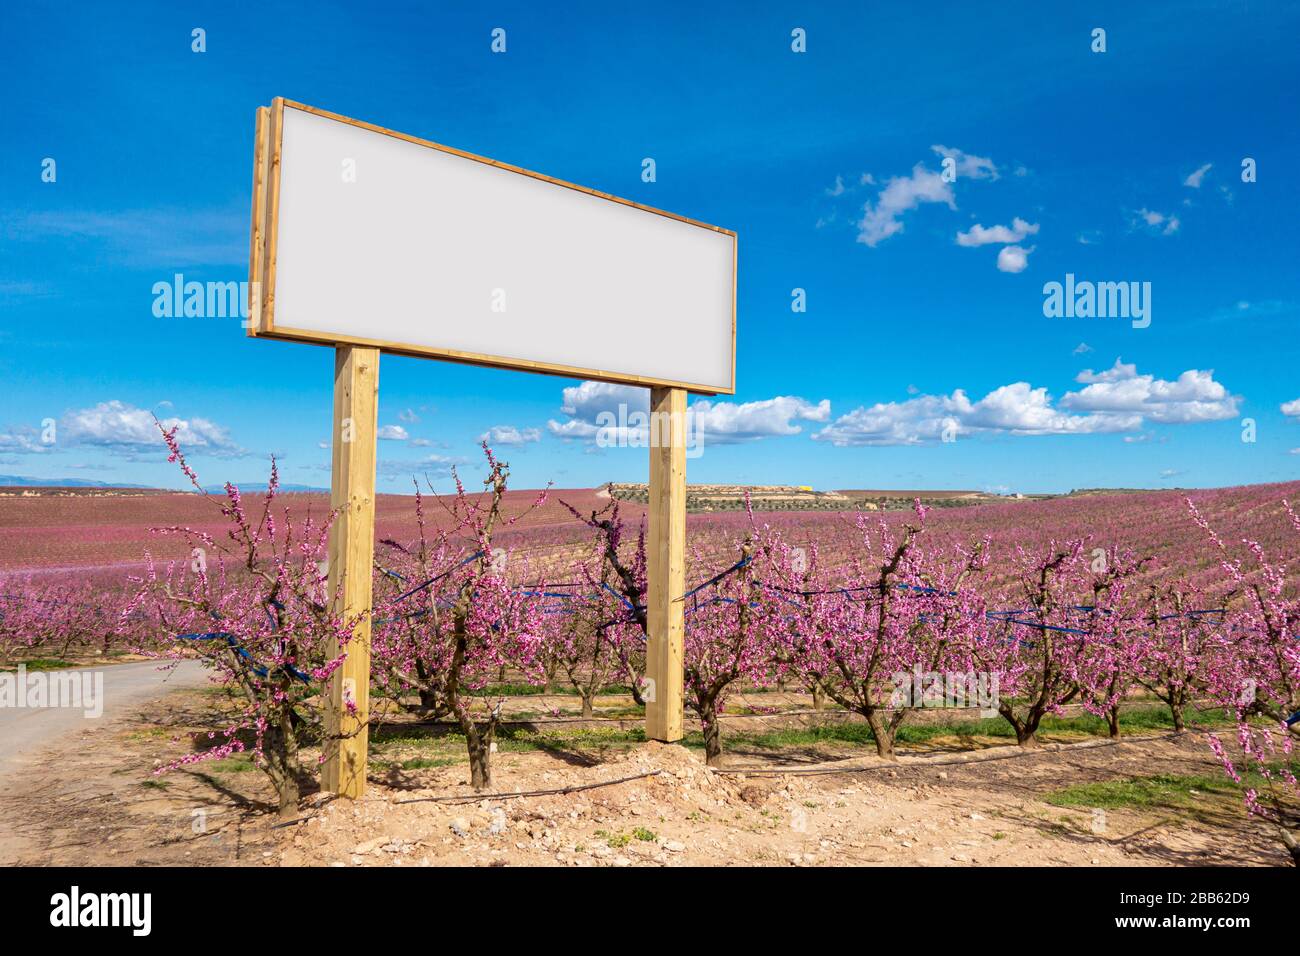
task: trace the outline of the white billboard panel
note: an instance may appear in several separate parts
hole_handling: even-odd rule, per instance
[[[311,342],[377,345],[387,351],[634,384],[679,386],[706,393],[734,393],[736,234],[466,153],[281,100],[260,115],[251,278],[263,293],[249,326],[252,335]]]

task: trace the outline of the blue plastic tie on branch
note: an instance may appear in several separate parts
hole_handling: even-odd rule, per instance
[[[208,632],[176,635],[178,640],[224,640],[227,644],[240,658],[251,662],[251,669],[260,677],[267,677],[270,671],[258,662],[247,650],[240,645],[236,636],[228,632]],[[296,679],[304,683],[311,684],[311,676],[291,665],[282,665],[282,669]]]
[[[602,580],[601,587],[619,599],[633,613],[642,612],[646,609],[644,605],[635,605],[620,592],[616,590]]]
[[[459,568],[482,556],[484,551],[480,549],[453,567],[429,579],[395,598],[390,604],[397,604],[414,594],[427,588],[438,581],[452,573]]]
[[[752,561],[752,556],[747,556],[740,559],[736,564],[712,577],[683,595],[676,600],[685,600],[693,596],[700,591],[718,582],[727,576],[738,571],[747,565]]]

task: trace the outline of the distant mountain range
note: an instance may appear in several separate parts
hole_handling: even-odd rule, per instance
[[[278,488],[279,492],[296,492],[329,494],[330,489],[326,488],[299,484],[281,483]],[[248,483],[235,482],[242,495],[248,495],[266,491],[266,482],[264,478]],[[206,489],[209,493],[223,495],[225,494],[224,484],[216,486],[211,486]]]
[[[150,487],[144,485],[76,478],[38,478],[0,474],[0,486],[18,487],[115,487],[139,489]]]
[[[32,477],[0,474],[0,487],[83,488],[118,488],[142,490],[175,491],[183,491],[189,489],[155,489],[147,485],[78,478],[36,478]],[[280,485],[280,492],[296,492],[329,493],[328,488],[297,484],[284,483]],[[242,491],[247,493],[265,489],[265,478],[247,484],[237,483]],[[213,486],[207,489],[212,494],[224,494],[224,486]]]

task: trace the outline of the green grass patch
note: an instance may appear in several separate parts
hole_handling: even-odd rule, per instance
[[[1147,809],[1190,809],[1198,806],[1200,796],[1235,795],[1239,789],[1227,776],[1176,775],[1160,774],[1150,776],[1075,785],[1050,793],[1045,798],[1046,802],[1058,806],[1113,809],[1124,808]]]
[[[549,693],[543,685],[516,683],[497,683],[487,685],[483,688],[474,692],[475,696],[493,697],[498,696],[533,696],[550,694],[556,696],[580,696],[578,690],[569,684],[556,684]],[[597,695],[631,695],[630,686],[620,684],[612,684],[599,687]]]
[[[619,849],[627,846],[632,841],[632,836],[623,832],[615,833],[611,833],[605,830],[598,830],[594,832],[596,837],[605,841],[608,846],[615,849]]]
[[[249,752],[234,754],[225,758],[207,761],[203,768],[209,771],[220,773],[236,773],[253,771],[257,769]]]
[[[466,740],[453,726],[418,724],[387,724],[371,732],[371,747],[377,765],[405,769],[445,766],[464,759]],[[646,742],[644,728],[635,724],[626,727],[510,724],[498,728],[496,742],[500,753],[599,751],[636,746]],[[724,727],[724,749],[769,751],[775,754],[788,750],[824,748],[836,752],[857,748],[874,749],[874,735],[863,720],[832,720],[820,725],[740,731]],[[899,730],[896,741],[900,746],[979,746],[979,742],[1014,743],[1014,730],[1003,718],[965,719],[932,711],[914,716]],[[1084,713],[1073,716],[1044,718],[1038,734],[1045,739],[1082,739],[1107,736],[1106,720]],[[1164,706],[1140,703],[1121,712],[1120,724],[1123,735],[1140,735],[1172,730],[1172,719]],[[1230,721],[1227,715],[1218,710],[1189,713],[1189,727],[1222,726]],[[681,743],[688,748],[703,750],[703,735],[698,729],[689,731]],[[630,719],[642,717],[642,709],[636,708],[627,714]]]
[[[1238,784],[1224,774],[1198,775],[1157,774],[1075,785],[1051,792],[1043,799],[1050,804],[1066,807],[1193,810],[1204,809],[1209,801],[1225,798],[1237,801],[1244,787],[1260,789],[1267,785],[1267,779],[1255,768],[1242,772],[1243,783]],[[1291,773],[1300,773],[1300,759],[1291,763]],[[1270,766],[1270,772],[1275,773],[1283,767],[1279,762]]]
[[[724,729],[724,745],[770,750],[831,744],[859,746],[875,745],[875,737],[867,723],[860,721],[844,721],[809,727],[780,728],[762,732],[745,731],[729,732]],[[927,744],[947,738],[990,738],[1015,740],[1014,730],[1006,720],[1000,717],[927,723],[907,722],[897,731],[896,744]],[[1106,736],[1110,732],[1105,719],[1087,713],[1068,717],[1046,716],[1037,731],[1040,737],[1070,737]],[[1134,734],[1169,731],[1173,730],[1173,721],[1167,707],[1141,706],[1120,712],[1121,733]],[[1223,710],[1210,710],[1187,715],[1188,727],[1222,726],[1230,720]],[[688,735],[684,743],[691,747],[703,747],[702,735],[697,732]]]

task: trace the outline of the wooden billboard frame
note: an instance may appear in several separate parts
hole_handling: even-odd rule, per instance
[[[379,363],[381,352],[650,388],[651,411],[665,416],[668,423],[668,443],[651,441],[647,541],[648,556],[646,733],[649,739],[672,742],[682,738],[684,705],[683,666],[685,565],[685,421],[688,391],[711,395],[735,393],[736,293],[738,265],[738,238],[736,232],[532,171],[279,97],[257,109],[250,246],[248,337],[330,346],[335,349],[331,501],[336,517],[330,529],[328,587],[336,613],[357,622],[342,665],[331,678],[324,694],[326,735],[321,785],[339,795],[356,798],[365,793],[368,749],[370,650]],[[296,109],[724,234],[732,238],[731,354],[730,385],[726,388],[559,364],[275,326],[275,280],[284,109]]]
[[[258,109],[258,170],[254,185],[254,220],[263,219],[263,245],[259,247],[255,227],[250,267],[250,282],[259,282],[256,311],[251,311],[246,329],[249,336],[333,346],[347,344],[376,348],[388,353],[446,360],[460,363],[647,387],[674,387],[704,395],[735,394],[736,291],[738,267],[738,235],[734,231],[626,199],[523,168],[279,97],[268,107]],[[732,302],[730,383],[729,387],[626,374],[598,369],[366,338],[275,325],[276,238],[278,233],[283,116],[287,107],[495,167],[728,236],[732,239]],[[263,262],[257,262],[260,247]]]

